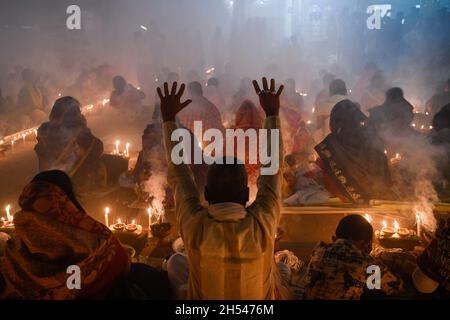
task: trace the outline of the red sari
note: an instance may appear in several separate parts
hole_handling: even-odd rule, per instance
[[[0,294],[0,299],[41,299],[46,300],[91,299],[104,298],[116,279],[126,274],[129,268],[129,257],[119,241],[106,226],[96,221],[84,212],[80,211],[60,188],[47,182],[33,182],[25,187],[19,199],[19,204],[22,209],[14,215],[15,229],[15,235],[7,244],[4,256],[0,259],[0,268],[5,284],[5,289]],[[68,277],[67,268],[72,265],[79,266],[81,273],[81,289],[69,289],[67,285]]]

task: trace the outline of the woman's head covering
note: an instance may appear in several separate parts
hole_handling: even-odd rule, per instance
[[[262,120],[258,112],[256,107],[253,102],[249,100],[245,100],[236,112],[235,125],[238,128],[247,129],[249,128],[258,129],[262,127]]]
[[[359,105],[349,100],[343,100],[335,105],[330,114],[330,129],[335,138],[340,141],[344,145],[349,147],[352,146],[359,146],[369,138],[369,132],[366,127],[367,118],[361,111]]]
[[[42,299],[55,300],[85,298],[83,299],[96,298],[106,295],[116,279],[125,274],[130,266],[127,254],[117,239],[107,227],[93,219],[84,212],[79,210],[62,188],[68,188],[65,181],[60,182],[57,173],[53,176],[49,175],[44,179],[39,178],[27,185],[20,196],[19,204],[22,209],[14,215],[15,235],[8,243],[4,256],[0,261],[0,269],[6,286],[0,294],[0,298],[7,299]],[[68,278],[72,274],[67,272],[70,266],[74,266],[79,269],[81,277],[81,289],[69,289],[67,285]],[[54,177],[58,178],[56,183],[48,182],[54,180]]]
[[[414,117],[414,112],[413,114],[414,107],[404,97],[402,89],[396,87],[389,89],[386,93],[386,98],[384,103],[380,106],[375,107],[369,110],[370,116],[370,121],[374,126],[382,131],[388,130],[393,132],[407,128],[409,129]]]
[[[58,170],[51,170],[49,171],[44,171],[36,175],[32,180],[32,182],[47,182],[59,187],[67,196],[81,212],[85,212],[81,205],[76,198],[73,188],[72,182],[70,178],[64,171]]]
[[[383,154],[384,147],[382,143],[375,133],[366,124],[367,117],[361,112],[359,105],[349,100],[343,100],[335,105],[330,116],[330,125],[331,133],[318,145],[315,148],[325,166],[326,174],[332,178],[338,188],[340,193],[353,202],[367,201],[384,195],[389,188],[390,183],[390,179],[386,156]]]
[[[81,105],[79,101],[72,97],[66,96],[56,100],[49,117],[50,122],[52,123],[68,125],[78,125],[76,124],[86,125],[86,120],[81,112]]]
[[[338,134],[343,130],[352,129],[360,127],[364,125],[367,119],[360,109],[359,105],[347,99],[336,104],[333,108],[330,115],[330,128],[333,133]]]

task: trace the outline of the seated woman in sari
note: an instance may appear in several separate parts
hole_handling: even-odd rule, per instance
[[[384,151],[384,147],[376,135],[371,133],[365,125],[367,119],[356,104],[347,99],[335,105],[331,113],[330,122],[331,133],[315,148],[320,158],[317,163],[322,168],[323,178],[328,190],[338,196],[343,200],[358,203],[366,202],[371,199],[384,197],[390,193],[390,178],[387,160]]]
[[[145,97],[145,94],[135,87],[127,82],[122,76],[117,76],[113,78],[113,85],[114,89],[111,94],[110,99],[110,103],[112,107],[118,110],[123,114],[128,115],[133,117],[137,115],[141,111],[142,105],[142,101]]]
[[[119,241],[108,228],[88,215],[75,197],[70,179],[64,172],[55,170],[40,173],[24,188],[18,202],[22,210],[14,215],[15,235],[7,243],[4,256],[0,258],[0,299],[39,299],[52,300],[126,298],[158,298],[160,294],[162,299],[168,296],[167,279],[154,270],[146,266],[130,264],[130,259]],[[77,281],[68,279],[77,272],[68,272],[70,266],[77,266],[81,276],[79,286],[70,289],[68,283],[76,285]],[[138,286],[136,277],[141,281]]]
[[[38,142],[35,147],[35,151],[38,157],[40,171],[56,169],[64,171],[72,178],[77,189],[88,190],[99,184],[99,167],[100,159],[103,153],[103,145],[102,141],[95,137],[87,126],[86,120],[81,111],[81,105],[77,100],[71,97],[64,97],[56,100],[49,117],[50,121],[42,124],[38,130],[37,137]]]

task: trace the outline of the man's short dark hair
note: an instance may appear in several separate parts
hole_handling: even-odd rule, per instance
[[[371,241],[373,237],[373,228],[369,222],[363,217],[359,215],[348,215],[341,220],[338,225],[336,231],[336,237],[339,239],[344,239],[354,241]]]
[[[206,193],[207,193],[206,197],[208,201],[212,203],[235,202],[240,203],[248,201],[248,178],[245,166],[243,163],[235,158],[223,157],[223,164],[214,163],[209,168],[207,178]],[[229,163],[233,164],[227,164],[227,158]]]
[[[330,84],[329,90],[330,94],[330,96],[337,95],[347,95],[347,90],[345,82],[341,79],[334,79]]]
[[[194,82],[190,82],[188,85],[188,91],[190,94],[199,95],[203,95],[203,91],[202,86],[199,82],[195,81]]]
[[[118,75],[113,78],[113,85],[115,89],[123,89],[126,85],[127,83],[124,77]]]
[[[394,101],[398,101],[404,98],[404,94],[402,89],[398,87],[394,87],[387,90],[386,95],[386,101],[392,102]]]

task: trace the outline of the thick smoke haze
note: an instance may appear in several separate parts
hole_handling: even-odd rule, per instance
[[[165,67],[177,73],[185,80],[195,79],[197,74],[203,80],[209,76],[218,76],[227,70],[233,70],[237,77],[257,77],[265,73],[281,79],[295,78],[298,89],[312,96],[314,84],[321,81],[321,70],[328,70],[346,81],[350,88],[367,63],[374,62],[384,71],[389,84],[403,87],[407,96],[420,108],[448,74],[450,66],[445,60],[449,53],[445,45],[449,40],[448,25],[450,20],[448,11],[435,11],[433,6],[447,6],[449,1],[410,1],[392,0],[391,21],[385,17],[380,30],[369,30],[367,26],[367,7],[374,3],[379,4],[386,3],[381,1],[318,1],[248,0],[232,1],[214,0],[210,1],[190,0],[146,0],[120,1],[116,0],[80,1],[75,2],[81,9],[82,30],[68,30],[66,8],[74,2],[49,0],[35,1],[1,1],[0,6],[0,38],[2,45],[0,56],[0,70],[3,77],[17,65],[33,68],[48,75],[54,91],[62,90],[72,84],[81,71],[93,66],[107,63],[114,66],[116,72],[143,88],[153,101],[154,82]],[[14,96],[16,88],[9,88],[1,78],[4,95]],[[417,5],[421,5],[420,20]],[[415,27],[418,23],[427,27]],[[215,70],[207,75],[206,70]]]

